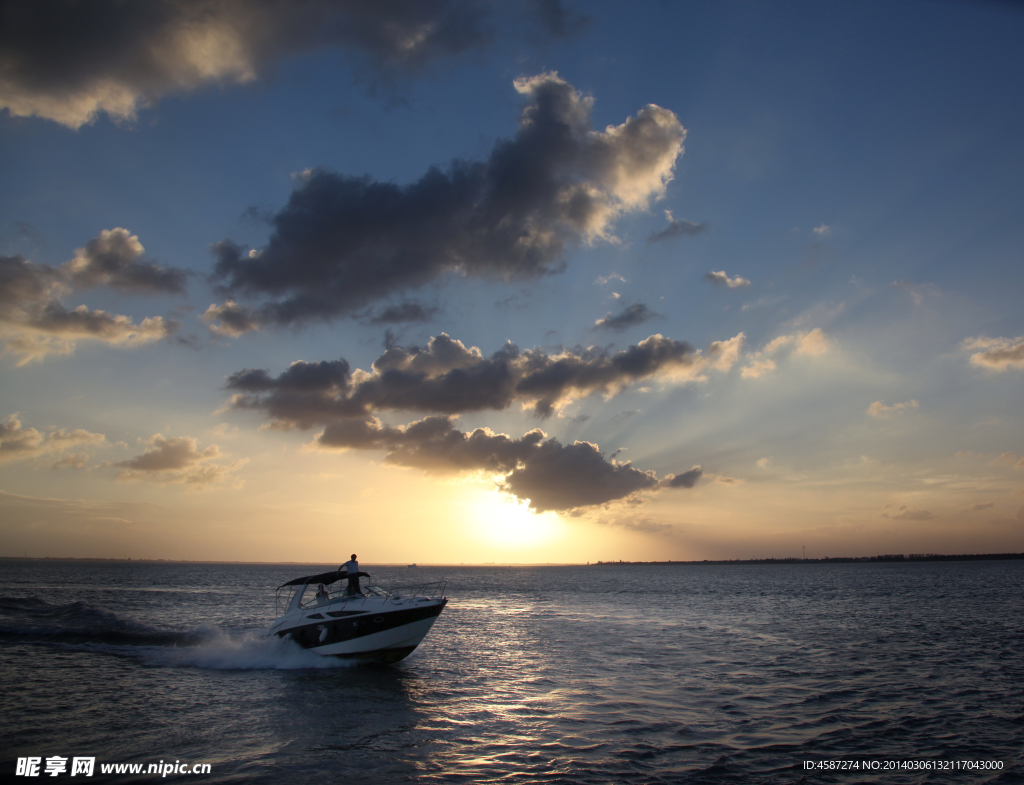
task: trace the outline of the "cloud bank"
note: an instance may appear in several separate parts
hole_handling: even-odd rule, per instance
[[[245,369],[229,376],[227,388],[236,392],[230,404],[237,409],[261,411],[275,428],[324,428],[313,443],[322,448],[384,450],[386,463],[439,473],[472,472],[500,476],[499,488],[521,499],[528,499],[534,511],[567,510],[636,498],[638,493],[666,488],[692,488],[702,474],[699,467],[660,480],[655,474],[604,457],[597,445],[582,441],[567,446],[536,428],[518,439],[481,427],[469,433],[456,429],[452,419],[465,412],[505,409],[517,403],[545,417],[575,399],[596,393],[611,395],[636,382],[656,378],[696,379],[705,369],[727,370],[734,362],[742,337],[714,343],[704,355],[689,344],[655,335],[616,353],[594,348],[549,354],[539,350],[522,350],[510,343],[487,358],[479,351],[441,333],[424,348],[391,347],[372,364],[370,371],[351,370],[348,361],[296,362],[276,377],[261,369]],[[385,411],[420,412],[430,415],[406,425],[386,426],[376,414]]]
[[[443,333],[432,338],[425,348],[391,347],[373,362],[370,371],[352,370],[345,359],[315,363],[297,362],[276,377],[261,369],[244,369],[228,377],[228,389],[236,393],[231,402],[235,408],[263,411],[280,427],[312,428],[339,418],[363,418],[376,412],[391,411],[449,414],[506,409],[516,403],[545,418],[577,399],[597,393],[610,396],[635,383],[651,379],[695,380],[708,370],[727,371],[737,359],[742,336],[712,344],[703,355],[690,344],[655,334],[617,353],[596,347],[549,354],[540,349],[522,350],[510,342],[487,358],[481,351]]]
[[[249,0],[149,0],[145,2],[36,0],[24,3],[4,3],[0,10],[0,106],[15,116],[41,116],[75,129],[104,113],[119,121],[134,119],[139,110],[172,93],[186,93],[205,85],[244,84],[267,74],[282,57],[329,46],[355,53],[380,79],[414,71],[433,61],[485,46],[496,37],[498,11],[507,16],[510,9],[481,0]],[[537,24],[550,35],[565,36],[578,21],[555,0],[542,3],[523,3],[521,9],[534,37]],[[501,33],[509,35],[508,20],[502,18]]]
[[[247,296],[265,300],[245,310],[247,320],[265,324],[289,325],[344,316],[398,292],[415,289],[448,274],[520,281],[562,270],[568,250],[579,243],[613,240],[612,225],[621,214],[646,208],[651,201],[662,197],[683,147],[686,132],[672,112],[650,104],[620,125],[596,132],[590,128],[591,100],[553,73],[515,80],[515,88],[526,100],[515,137],[497,142],[486,161],[455,160],[446,168],[433,167],[418,181],[404,186],[315,169],[304,174],[286,206],[273,217],[273,231],[265,248],[250,251],[227,238],[213,246],[215,279],[222,282],[222,292],[236,302]]]
[[[693,487],[659,481],[654,473],[637,470],[629,464],[605,459],[598,446],[581,440],[567,446],[536,428],[517,440],[481,427],[468,434],[455,428],[448,417],[434,416],[399,427],[384,427],[378,419],[341,421],[327,426],[315,442],[321,447],[387,450],[385,462],[394,465],[420,468],[433,473],[481,472],[501,477],[498,487],[520,499],[529,499],[529,507],[537,512],[561,511],[594,506],[632,497],[643,491],[664,487]]]

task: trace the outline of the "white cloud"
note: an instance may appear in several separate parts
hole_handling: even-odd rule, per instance
[[[799,335],[797,341],[796,353],[817,356],[823,354],[829,350],[829,340],[821,328],[816,328],[808,332]]]
[[[716,285],[725,286],[731,289],[746,287],[751,286],[751,281],[738,275],[731,279],[724,270],[722,271],[711,271],[705,274],[704,279]]]
[[[740,352],[745,344],[745,334],[741,332],[732,338],[722,341],[716,341],[711,343],[706,353],[707,365],[713,369],[726,372],[737,362]]]
[[[755,352],[750,355],[748,364],[742,369],[741,374],[743,378],[759,378],[777,369],[777,362],[767,355],[777,355],[783,350],[789,348],[792,354],[816,356],[826,353],[830,347],[830,340],[821,328],[815,328],[809,331],[779,336],[771,341],[759,352]]]
[[[162,483],[183,484],[195,487],[201,487],[222,483],[229,473],[241,468],[248,460],[244,459],[228,464],[209,463],[215,459],[222,457],[218,445],[211,445],[200,452],[196,439],[189,437],[166,437],[158,433],[146,440],[139,440],[148,449],[133,458],[116,464],[121,469],[116,478],[120,480],[148,480]]]
[[[775,361],[767,358],[759,359],[751,359],[751,363],[740,371],[743,378],[759,378],[763,375],[771,371],[776,369],[777,365]]]
[[[981,337],[966,339],[962,345],[963,350],[976,352],[969,357],[971,364],[991,370],[1001,372],[1011,368],[1016,369],[1024,369],[1024,335],[1014,338],[997,338]]]
[[[23,460],[54,452],[61,453],[67,449],[99,445],[106,442],[103,434],[92,433],[82,429],[67,430],[59,429],[46,434],[32,427],[24,427],[17,414],[12,414],[0,423],[0,462]]]
[[[783,348],[796,342],[798,336],[794,335],[783,335],[777,337],[764,346],[762,353],[765,354],[773,354]]]
[[[831,234],[832,228],[824,223],[812,229],[812,231],[816,234],[820,236],[825,236]]]

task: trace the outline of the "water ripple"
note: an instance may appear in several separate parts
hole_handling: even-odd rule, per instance
[[[407,660],[391,668],[345,667],[261,634],[274,613],[265,590],[293,576],[288,568],[238,565],[30,565],[0,583],[1,765],[24,754],[91,754],[109,762],[171,757],[215,763],[212,782],[319,782],[350,778],[377,783],[798,783],[1010,783],[1024,780],[1019,759],[1024,752],[1024,563],[974,563],[650,567],[417,569],[423,580],[447,577],[451,602],[424,645]],[[848,757],[1004,760],[1003,772],[888,772],[884,778],[801,770],[804,760]],[[401,568],[374,570],[382,582],[408,583]]]

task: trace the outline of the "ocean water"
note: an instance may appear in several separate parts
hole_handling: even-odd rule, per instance
[[[20,757],[96,757],[95,781],[155,782],[159,775],[99,775],[99,763],[206,763],[211,774],[166,776],[167,781],[263,783],[931,783],[1024,783],[1024,561],[848,564],[397,568],[367,566],[375,583],[398,585],[446,578],[448,606],[422,645],[408,659],[391,666],[355,665],[326,659],[262,634],[275,616],[273,587],[321,566],[241,565],[10,560],[0,564],[0,778],[13,776]],[[806,760],[899,762],[980,761],[1000,768],[806,770]],[[44,781],[86,781],[67,772]]]

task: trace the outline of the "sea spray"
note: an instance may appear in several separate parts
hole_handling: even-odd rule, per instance
[[[176,667],[192,667],[221,670],[293,669],[351,667],[353,663],[333,657],[325,657],[303,648],[294,642],[276,637],[268,637],[264,631],[247,631],[239,635],[218,631],[198,646],[148,647],[142,657],[143,663],[153,666]]]

